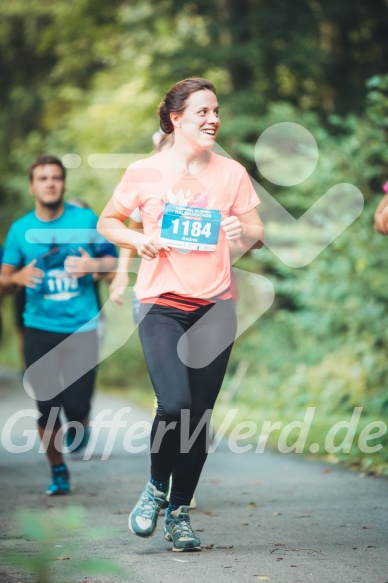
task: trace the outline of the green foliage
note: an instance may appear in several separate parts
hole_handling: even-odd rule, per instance
[[[99,370],[99,383],[104,387],[111,387],[134,388],[142,385],[146,393],[151,386],[145,365],[137,328],[134,327],[132,312],[132,288],[127,289],[123,296],[124,306],[119,306],[110,300],[108,286],[103,286],[100,291],[104,305],[103,310],[103,339],[100,353],[102,360]]]
[[[10,367],[17,370],[21,370],[24,368],[23,363],[23,359],[19,345],[15,327],[15,321],[13,303],[13,297],[9,296],[2,299],[1,304],[2,334],[0,341],[0,366],[5,367]]]
[[[372,76],[374,87],[373,100],[385,99],[383,84],[378,98],[379,72],[384,69],[388,50],[386,27],[388,9],[384,0],[363,0],[351,6],[343,0],[334,6],[320,0],[313,3],[300,0],[289,11],[289,4],[283,0],[276,6],[256,0],[200,2],[164,0],[158,3],[117,0],[110,2],[83,0],[71,3],[65,1],[14,0],[1,6],[0,41],[0,74],[4,82],[0,90],[2,139],[0,143],[0,201],[7,201],[6,213],[2,215],[0,228],[3,232],[15,214],[28,206],[25,175],[32,158],[46,150],[61,156],[69,151],[79,154],[82,160],[81,168],[71,172],[70,187],[100,209],[118,179],[120,173],[92,170],[86,161],[94,153],[145,153],[151,148],[150,136],[157,126],[155,109],[166,88],[180,78],[199,75],[211,77],[218,87],[225,123],[223,146],[233,155],[247,160],[246,145],[257,139],[257,130],[270,120],[272,105],[283,102],[294,108],[295,116],[313,111],[326,121],[328,115],[362,115],[365,102],[365,80]],[[373,139],[367,143],[373,149]]]
[[[312,442],[319,441],[335,422],[349,418],[355,406],[363,408],[359,431],[370,422],[386,420],[388,411],[387,387],[388,369],[386,358],[388,347],[388,316],[387,312],[388,294],[386,283],[386,239],[372,230],[374,208],[369,205],[358,220],[339,237],[308,266],[302,269],[294,269],[284,266],[267,250],[263,250],[240,262],[240,266],[253,271],[266,273],[275,287],[276,297],[274,307],[258,320],[248,333],[239,340],[233,353],[232,367],[242,360],[249,362],[249,371],[238,395],[237,405],[256,411],[259,418],[291,421],[302,417],[307,406],[317,407],[311,436]],[[360,450],[356,448],[342,460],[363,465],[367,459],[370,469],[386,470],[388,466],[388,434],[378,441],[384,446],[382,450],[366,458]]]
[[[14,0],[1,7],[0,36],[0,74],[4,81],[0,89],[2,138],[0,142],[1,200],[0,232],[4,235],[11,221],[32,207],[25,173],[33,158],[46,150],[61,157],[69,152],[80,156],[81,166],[69,170],[68,196],[85,199],[98,213],[111,195],[127,164],[127,159],[96,169],[89,158],[96,154],[144,155],[152,150],[151,135],[157,128],[156,108],[167,87],[186,76],[209,76],[218,88],[222,125],[219,144],[233,157],[243,163],[255,179],[296,217],[300,216],[334,184],[349,181],[361,190],[368,204],[361,217],[308,267],[297,270],[286,267],[266,249],[240,262],[240,267],[266,275],[275,286],[276,296],[274,307],[237,343],[230,372],[244,359],[250,364],[239,399],[256,412],[263,408],[277,416],[295,415],[310,402],[317,405],[316,425],[324,429],[339,415],[347,415],[355,404],[363,405],[365,419],[381,418],[387,412],[385,352],[387,348],[385,239],[372,232],[372,216],[382,184],[387,178],[388,153],[386,143],[388,103],[387,94],[388,76],[383,74],[388,55],[388,6],[384,0],[361,0],[356,3],[297,0],[292,6],[284,0],[276,4],[254,0],[177,1],[141,2],[91,0],[43,2],[36,0]],[[254,157],[256,139],[272,124],[286,121],[300,124],[310,131],[319,145],[319,162],[312,176],[296,187],[280,188],[261,179]],[[150,387],[136,334],[100,365],[100,381],[105,385]],[[18,351],[8,331],[12,328],[9,301],[4,306],[6,331],[1,362],[18,366]],[[115,330],[124,337],[129,305],[110,317],[115,326],[107,334],[104,351],[114,346]],[[304,231],[301,249],[316,237],[314,229]],[[287,232],[280,234],[287,245],[292,243]],[[378,466],[373,456],[362,462]]]
[[[19,518],[21,533],[23,538],[31,543],[35,548],[26,554],[8,552],[4,557],[4,562],[13,564],[22,568],[30,574],[34,575],[36,583],[48,583],[61,582],[66,583],[81,574],[128,576],[125,570],[113,562],[105,559],[78,559],[74,541],[81,536],[86,524],[86,517],[82,508],[78,507],[70,507],[64,510],[51,510],[44,512],[39,511],[29,512],[25,511],[20,513]],[[92,530],[88,529],[88,539],[105,537],[109,534],[107,530],[102,531],[97,529]]]
[[[371,116],[375,123],[385,129],[388,129],[388,75],[376,75],[369,79],[367,84],[369,91],[368,90],[367,100],[368,108]]]

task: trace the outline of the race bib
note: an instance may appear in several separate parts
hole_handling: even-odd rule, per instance
[[[57,246],[52,248],[49,252],[42,255],[37,258],[36,266],[44,272],[44,276],[40,290],[37,289],[34,291],[42,293],[44,298],[53,301],[66,301],[80,294],[79,283],[78,279],[67,272],[64,268],[64,264],[66,257],[70,255],[79,256],[79,253],[72,248],[67,246],[63,248]]]
[[[43,281],[43,294],[46,299],[57,301],[66,301],[80,294],[78,279],[70,275],[63,269],[53,269],[45,273]]]
[[[218,242],[221,220],[221,210],[200,208],[170,204],[166,202],[163,215],[161,230],[161,237],[163,241],[172,247],[200,251],[214,251]]]

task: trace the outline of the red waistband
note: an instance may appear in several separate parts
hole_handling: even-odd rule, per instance
[[[185,311],[193,311],[201,307],[214,303],[218,300],[225,300],[232,299],[232,294],[230,288],[227,289],[219,295],[209,299],[195,298],[180,295],[172,293],[167,293],[160,295],[162,296],[148,298],[141,300],[141,303],[149,303],[171,307]]]

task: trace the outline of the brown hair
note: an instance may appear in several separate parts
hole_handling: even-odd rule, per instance
[[[185,110],[186,103],[191,94],[201,90],[209,90],[216,94],[216,90],[213,84],[205,78],[188,78],[177,83],[168,91],[165,97],[158,107],[158,113],[160,121],[160,127],[166,134],[170,134],[175,130],[170,117],[170,113],[181,113]]]
[[[66,177],[66,169],[62,163],[57,157],[49,155],[43,155],[38,157],[35,161],[30,167],[28,173],[30,182],[34,181],[33,180],[33,172],[36,167],[46,165],[56,165],[61,168],[63,181]]]

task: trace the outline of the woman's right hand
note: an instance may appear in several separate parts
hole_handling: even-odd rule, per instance
[[[137,246],[137,253],[141,258],[149,261],[153,259],[163,250],[170,253],[170,247],[165,243],[158,238],[144,237]]]

